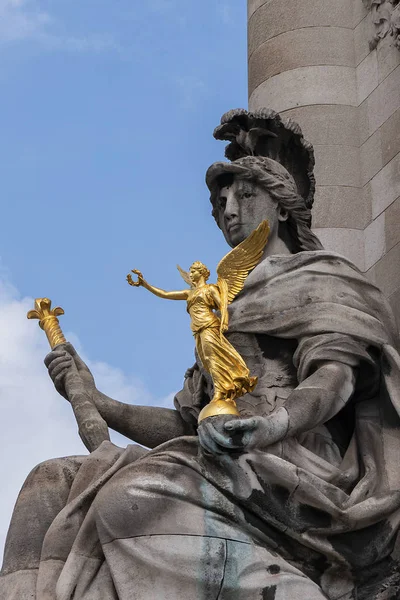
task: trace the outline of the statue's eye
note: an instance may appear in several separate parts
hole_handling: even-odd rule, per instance
[[[218,206],[219,204],[219,209],[224,210],[226,208],[227,200],[225,197],[219,197]]]
[[[242,198],[248,199],[253,197],[253,193],[249,191],[245,192],[242,193]]]

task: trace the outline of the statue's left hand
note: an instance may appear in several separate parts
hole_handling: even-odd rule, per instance
[[[286,410],[282,407],[265,417],[256,416],[248,418],[234,418],[227,416],[219,416],[207,418],[201,421],[198,430],[199,440],[202,447],[205,451],[214,454],[222,454],[231,451],[235,451],[259,449],[261,450],[281,440],[287,432],[288,428],[288,415]]]

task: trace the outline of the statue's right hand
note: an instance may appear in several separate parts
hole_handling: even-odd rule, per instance
[[[56,389],[62,396],[68,400],[68,383],[73,381],[74,386],[82,387],[82,390],[88,391],[92,391],[96,389],[95,382],[93,377],[89,369],[82,359],[80,358],[72,344],[67,342],[58,346],[46,356],[44,361]]]

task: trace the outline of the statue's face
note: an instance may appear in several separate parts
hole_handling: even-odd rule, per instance
[[[193,283],[197,283],[200,279],[202,275],[201,268],[197,266],[192,265],[189,270],[189,276],[191,280]]]
[[[277,234],[279,221],[280,209],[277,203],[273,201],[267,191],[256,184],[252,182],[238,179],[234,179],[231,185],[221,188],[217,200],[217,220],[226,240],[232,248],[241,242],[252,233],[252,232],[263,220],[267,219],[270,227],[270,237]]]

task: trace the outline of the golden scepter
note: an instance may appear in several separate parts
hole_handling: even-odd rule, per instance
[[[98,448],[103,441],[110,439],[107,424],[101,416],[91,398],[87,392],[82,391],[82,386],[78,373],[76,376],[72,376],[65,378],[65,390],[69,401],[72,407],[78,426],[79,434],[87,449],[91,452]],[[51,301],[47,298],[37,298],[35,301],[35,308],[27,313],[27,319],[38,319],[40,328],[45,332],[52,350],[61,345],[66,343],[66,339],[64,336],[59,324],[58,316],[63,315],[64,311],[61,307],[51,308]]]

